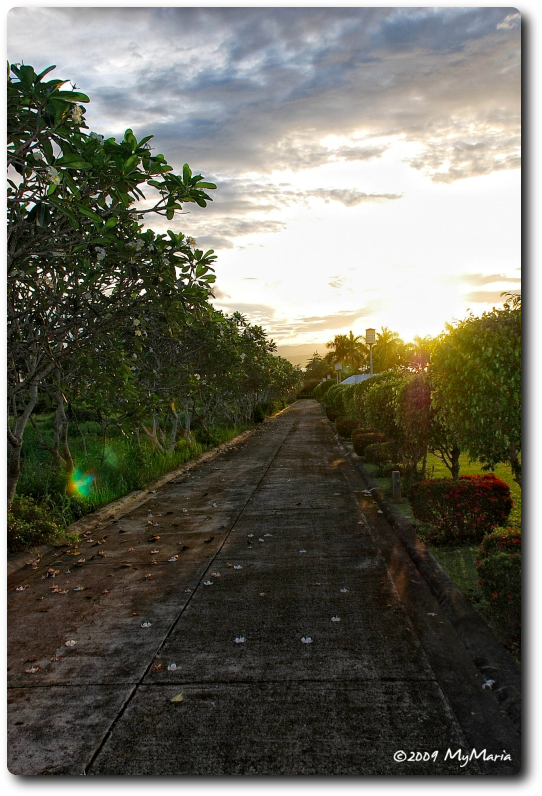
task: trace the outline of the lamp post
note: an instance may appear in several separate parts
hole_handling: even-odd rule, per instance
[[[366,338],[366,343],[369,347],[370,353],[370,376],[374,375],[373,374],[372,346],[375,344],[375,329],[366,329],[366,333],[365,340]]]
[[[335,370],[337,374],[337,383],[341,382],[340,381],[340,372],[342,369],[342,362],[341,364],[340,362],[335,364]]]

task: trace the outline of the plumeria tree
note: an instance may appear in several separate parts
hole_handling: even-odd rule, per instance
[[[13,499],[20,470],[20,452],[24,430],[38,400],[39,388],[79,352],[92,351],[102,337],[128,319],[167,312],[172,305],[188,310],[205,302],[213,280],[213,251],[204,252],[181,233],[157,234],[143,225],[153,215],[171,219],[188,202],[204,207],[210,199],[206,191],[215,187],[185,165],[177,175],[161,154],[151,154],[150,135],[138,141],[129,129],[120,142],[88,131],[84,117],[88,97],[60,79],[47,79],[54,66],[37,74],[31,66],[12,65],[8,75],[7,98],[8,226],[7,263],[8,301],[8,441],[11,455],[8,470],[8,504]],[[57,399],[62,401],[62,390],[56,391]]]

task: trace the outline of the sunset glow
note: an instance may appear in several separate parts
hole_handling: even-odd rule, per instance
[[[406,339],[441,333],[446,323],[502,305],[501,292],[520,290],[520,15],[514,8],[357,8],[92,7],[88,8],[13,8],[8,15],[8,57],[42,69],[54,62],[57,76],[72,80],[92,98],[85,115],[91,131],[118,136],[130,126],[138,137],[154,133],[153,148],[179,170],[184,162],[218,185],[209,208],[185,207],[188,213],[162,225],[186,233],[217,252],[215,306],[228,313],[239,311],[265,328],[283,356],[308,355],[339,333],[388,326]]]

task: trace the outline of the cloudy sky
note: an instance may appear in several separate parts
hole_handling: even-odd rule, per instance
[[[216,306],[227,312],[239,310],[266,329],[284,355],[311,352],[339,333],[363,334],[366,328],[387,326],[406,339],[439,333],[447,322],[465,317],[469,308],[477,315],[501,302],[501,291],[520,289],[520,15],[515,8],[338,7],[132,7],[114,6],[16,7],[7,16],[8,59],[41,69],[56,63],[56,76],[72,81],[92,98],[85,115],[91,131],[120,137],[128,126],[139,136],[154,134],[153,148],[179,169],[184,162],[219,186],[208,209],[194,209],[170,223],[218,253]]]

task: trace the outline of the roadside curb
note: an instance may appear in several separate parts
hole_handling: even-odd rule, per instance
[[[201,463],[211,460],[224,451],[242,442],[257,431],[262,426],[266,424],[292,407],[298,401],[294,401],[283,409],[266,418],[260,423],[212,449],[185,463],[180,467],[160,477],[141,490],[134,491],[106,505],[91,514],[85,516],[73,523],[66,529],[68,533],[83,533],[111,520],[119,519],[130,510],[141,505],[151,498],[158,490]],[[43,557],[57,548],[58,544],[46,544],[18,553],[8,554],[6,571],[7,577],[27,565],[29,560]]]
[[[385,518],[393,529],[419,572],[426,582],[479,671],[487,678],[495,681],[493,691],[502,709],[509,717],[518,733],[521,733],[521,669],[500,643],[484,619],[471,605],[418,536],[414,527],[393,503],[389,501],[376,482],[367,471],[357,454],[346,446],[344,441],[337,434],[333,424],[328,421],[339,446],[361,475],[380,507]]]

